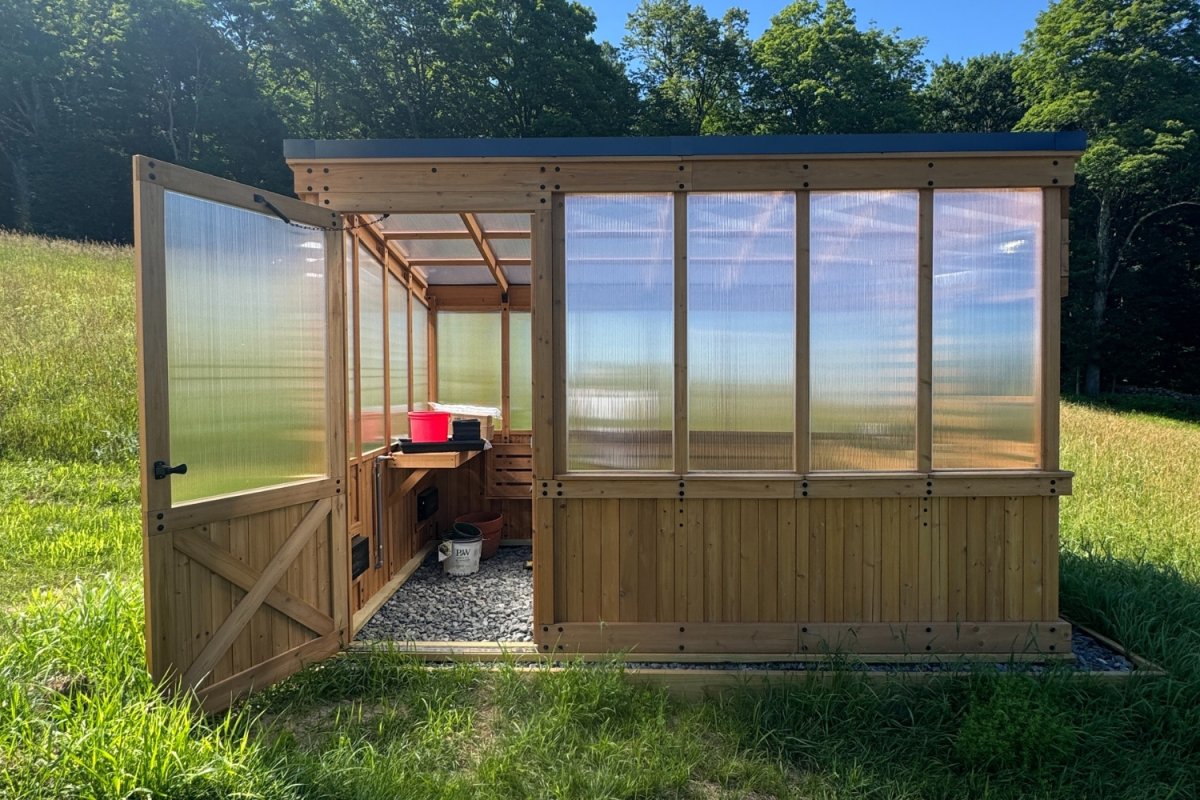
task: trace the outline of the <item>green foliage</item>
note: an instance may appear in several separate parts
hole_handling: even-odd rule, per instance
[[[1011,53],[995,53],[971,57],[960,63],[946,59],[933,67],[930,79],[922,95],[924,126],[927,130],[947,132],[999,132],[1012,130],[1026,112],[1025,103],[1017,91],[1013,78],[1016,57]]]
[[[691,135],[740,132],[745,125],[743,106],[750,65],[750,40],[746,32],[749,16],[740,9],[730,9],[721,20],[710,17],[703,7],[690,5],[689,0],[643,0],[629,16],[623,47],[642,97],[642,108],[636,128],[638,133],[649,135]]]
[[[0,351],[0,457],[91,459],[114,462],[125,461],[136,455],[137,441],[134,294],[131,251],[126,248],[65,242],[0,232],[0,261],[4,266],[4,278],[0,283],[0,339],[5,345]]]
[[[1032,682],[1022,677],[1007,676],[999,680],[981,682],[973,694],[972,700],[955,738],[955,752],[967,764],[993,770],[1007,768],[1035,772],[1062,763],[1073,755],[1077,740],[1068,710],[1057,706],[1053,684]]]
[[[1085,129],[1091,141],[1078,166],[1080,185],[1075,194],[1072,239],[1083,244],[1072,251],[1072,274],[1079,279],[1064,318],[1068,331],[1065,370],[1086,368],[1085,392],[1093,396],[1099,393],[1101,368],[1144,380],[1146,356],[1114,359],[1122,341],[1141,339],[1144,318],[1160,319],[1174,292],[1183,291],[1194,305],[1200,285],[1189,255],[1195,243],[1189,221],[1196,220],[1200,115],[1200,8],[1194,0],[1060,0],[1043,12],[1027,38],[1013,75],[1030,108],[1017,127],[1024,130]],[[1156,354],[1155,381],[1196,392],[1200,387],[1200,373],[1194,367],[1171,371],[1168,358]],[[1178,318],[1173,324],[1156,326],[1169,343],[1194,343],[1190,323]],[[1114,320],[1109,308],[1127,309]]]
[[[770,26],[752,46],[757,72],[752,90],[757,133],[845,133],[906,131],[918,128],[915,95],[924,78],[924,66],[919,57],[926,41],[920,38],[903,39],[895,32],[886,32],[873,27],[860,31],[853,11],[844,0],[827,0],[823,6],[814,0],[796,0],[773,17]]]

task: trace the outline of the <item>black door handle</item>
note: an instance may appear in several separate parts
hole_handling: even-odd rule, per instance
[[[153,472],[154,478],[160,480],[165,478],[171,474],[187,474],[187,464],[181,464],[175,467],[170,466],[164,461],[156,461],[153,466]]]

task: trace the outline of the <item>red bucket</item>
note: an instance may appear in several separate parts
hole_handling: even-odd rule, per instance
[[[410,424],[411,438],[412,442],[446,442],[449,438],[449,427],[451,414],[447,412],[433,411],[409,411],[408,416]]]

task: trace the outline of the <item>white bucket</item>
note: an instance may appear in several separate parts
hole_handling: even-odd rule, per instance
[[[464,576],[476,573],[479,569],[482,547],[482,538],[478,537],[470,540],[445,540],[440,543],[438,549],[438,559],[443,565],[445,573],[452,576]]]

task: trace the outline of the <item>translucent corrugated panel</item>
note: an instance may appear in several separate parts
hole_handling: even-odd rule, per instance
[[[417,269],[423,273],[429,285],[495,285],[495,279],[484,264],[479,266],[438,266],[421,267]]]
[[[918,219],[917,192],[873,191],[868,192],[813,192],[810,197],[810,420],[811,467],[815,470],[916,470]]]
[[[367,249],[359,246],[359,302],[360,366],[359,375],[361,408],[360,421],[361,453],[367,453],[385,445],[385,421],[388,411],[385,407],[383,267]]]
[[[412,305],[412,385],[413,410],[427,410],[429,397],[429,357],[428,308],[414,297]]]
[[[408,292],[402,283],[392,274],[388,272],[389,372],[391,426],[391,435],[395,437],[406,435],[408,431]]]
[[[387,232],[393,233],[416,232],[440,232],[444,231],[465,232],[466,228],[460,217],[456,214],[392,214],[382,219],[381,226]]]
[[[673,197],[669,195],[571,195],[566,198],[565,217],[567,377],[567,457],[570,470],[672,470],[673,457]]]
[[[521,431],[528,431],[532,429],[532,367],[531,316],[530,312],[510,312],[509,319],[510,420],[509,425],[510,430]]]
[[[500,407],[502,403],[501,320],[499,312],[442,312],[437,314],[437,362],[438,402],[446,404],[462,404]]]
[[[475,215],[481,226],[486,232],[503,231],[509,232],[514,231],[530,232],[531,228],[531,215],[526,213],[483,213]]]
[[[933,466],[937,469],[970,468],[1030,468],[1038,465],[1036,385],[1039,372],[1042,197],[1041,190],[947,191],[934,194],[933,305]]]
[[[791,470],[794,464],[795,368],[795,196],[791,193],[747,193],[739,194],[688,194],[687,228],[688,292],[688,382],[689,468],[693,470]]]
[[[510,266],[504,267],[505,274],[511,285],[530,285],[531,281],[531,266]]]
[[[358,455],[356,440],[358,429],[358,412],[356,396],[356,353],[354,339],[354,329],[356,321],[354,314],[354,238],[346,233],[344,237],[344,248],[343,252],[345,265],[344,275],[346,346],[347,398],[347,453],[350,458]]]
[[[473,259],[483,262],[483,256],[471,239],[426,239],[406,240],[402,239],[392,241],[408,259],[416,260],[431,258]]]
[[[489,243],[496,255],[501,261],[508,260],[523,260],[528,261],[531,257],[531,244],[529,239],[491,239]]]
[[[187,473],[169,478],[174,503],[294,482],[327,474],[326,345],[326,253],[322,232],[287,225],[277,218],[167,191],[165,195],[165,261],[170,450],[171,464],[187,464]]]

